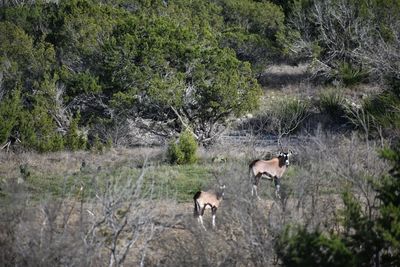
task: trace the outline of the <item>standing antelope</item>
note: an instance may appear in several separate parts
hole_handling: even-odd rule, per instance
[[[270,160],[262,160],[258,159],[253,161],[249,164],[249,169],[250,177],[253,181],[252,182],[252,196],[254,195],[254,191],[258,199],[260,199],[257,192],[257,187],[259,183],[262,176],[266,175],[268,180],[274,180],[275,187],[276,187],[275,191],[276,197],[280,198],[279,189],[280,191],[280,180],[289,165],[289,157],[292,153],[290,150],[288,153],[282,152],[279,153],[278,157],[274,158]]]
[[[219,192],[207,191],[198,191],[194,196],[194,216],[198,218],[199,223],[200,223],[204,230],[207,230],[204,226],[202,217],[206,208],[211,208],[212,214],[212,223],[213,229],[215,226],[215,222],[216,212],[223,198],[224,194],[225,185],[222,185]]]

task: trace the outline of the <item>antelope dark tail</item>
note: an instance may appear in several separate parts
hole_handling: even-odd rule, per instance
[[[251,178],[251,171],[256,162],[260,160],[258,159],[257,159],[253,161],[249,164],[249,175]]]
[[[198,217],[200,214],[200,207],[197,201],[197,200],[200,196],[201,192],[199,190],[194,196],[193,198],[194,202],[194,214],[193,212],[194,217]]]
[[[257,161],[259,161],[259,159],[257,159],[253,161],[249,164],[249,169],[250,169],[254,166]]]

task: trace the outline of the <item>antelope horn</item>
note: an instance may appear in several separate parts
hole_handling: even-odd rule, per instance
[[[219,179],[217,175],[213,170],[212,173],[217,182],[219,186],[222,186],[222,184],[221,184]]]

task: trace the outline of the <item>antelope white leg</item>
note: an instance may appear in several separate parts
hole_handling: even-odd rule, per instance
[[[198,219],[203,229],[206,231],[206,229],[203,223],[203,220],[201,215],[199,215]]]
[[[215,227],[215,219],[216,215],[214,215],[216,214],[212,215],[212,225],[214,229]]]
[[[258,195],[257,190],[257,185],[253,185],[252,188],[252,195],[253,197],[253,192],[254,190],[256,197]]]
[[[257,190],[257,185],[253,185],[252,190],[252,197],[253,195],[253,189],[255,192],[255,196],[258,197],[256,198],[260,200],[260,196],[259,198]]]
[[[278,184],[277,183],[275,193],[277,198],[280,199],[281,199],[280,192],[279,194],[280,185]]]

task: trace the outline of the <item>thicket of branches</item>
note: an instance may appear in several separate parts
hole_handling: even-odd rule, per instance
[[[288,31],[284,41],[287,53],[295,56],[299,59],[305,59],[312,60],[311,71],[315,77],[322,77],[327,80],[338,80],[349,85],[371,78],[383,79],[388,76],[399,78],[400,69],[398,63],[399,59],[400,35],[399,27],[400,19],[400,5],[398,1],[364,1],[330,0],[319,1],[307,0],[295,0],[290,7],[290,14],[287,18]]]
[[[155,224],[158,210],[154,210],[155,204],[151,199],[151,187],[144,189],[144,182],[145,166],[142,172],[138,177],[125,177],[115,176],[106,180],[93,171],[90,188],[85,188],[82,182],[76,181],[72,184],[64,183],[60,196],[48,195],[39,202],[31,200],[29,190],[24,183],[11,182],[3,185],[1,198],[0,237],[0,245],[2,249],[0,257],[3,266],[21,265],[40,266],[59,266],[63,265],[84,266],[123,266],[133,249],[138,254],[136,258],[138,265],[142,264],[148,248],[148,241],[152,239],[154,232],[163,227]]]

